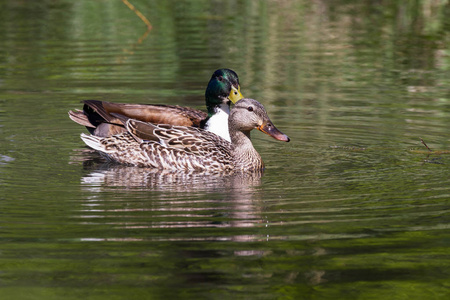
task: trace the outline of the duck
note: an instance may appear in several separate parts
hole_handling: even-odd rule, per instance
[[[237,73],[230,69],[223,68],[215,71],[211,77],[206,89],[205,94],[207,113],[196,109],[174,105],[148,104],[137,104],[117,103],[95,100],[84,100],[83,110],[75,110],[69,111],[69,115],[70,119],[77,123],[86,127],[91,134],[101,137],[106,137],[122,133],[127,131],[122,123],[111,114],[115,113],[136,120],[158,124],[168,124],[178,126],[190,126],[205,129],[216,134],[229,141],[230,137],[228,131],[228,118],[230,111],[230,104],[244,98],[240,90],[239,79]]]
[[[114,162],[141,167],[147,167],[164,170],[179,171],[210,171],[214,172],[231,171],[252,171],[264,169],[264,163],[260,155],[253,146],[250,135],[251,130],[256,129],[280,141],[289,142],[290,138],[275,127],[269,117],[263,105],[255,99],[243,98],[235,103],[231,110],[228,125],[231,142],[207,130],[198,127],[148,123],[116,114],[113,115],[123,122],[126,132],[108,137],[101,137],[82,133],[81,138],[87,146],[98,151],[107,159]]]

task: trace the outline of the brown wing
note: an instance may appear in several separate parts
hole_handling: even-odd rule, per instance
[[[135,139],[139,144],[139,148],[135,144],[131,145],[141,154],[147,157],[146,164],[159,168],[180,169],[195,169],[202,170],[209,169],[213,170],[220,169],[229,169],[233,168],[233,159],[231,143],[208,131],[194,127],[174,126],[163,124],[156,125],[130,119],[126,123],[126,127],[128,131]],[[115,156],[122,157],[122,153]],[[142,155],[138,155],[138,160]]]
[[[94,100],[85,100],[83,109],[84,117],[78,112],[69,112],[71,119],[78,123],[87,127],[91,134],[104,137],[119,133],[126,131],[121,121],[113,116],[112,113],[120,114],[129,118],[157,124],[168,124],[180,126],[185,126],[202,127],[207,116],[206,112],[186,107],[167,105],[153,105],[116,103]]]
[[[129,133],[140,143],[147,141],[153,141],[158,143],[169,149],[180,149],[193,154],[201,156],[208,156],[214,151],[230,152],[231,144],[227,141],[212,133],[205,130],[193,127],[175,126],[164,124],[159,124],[157,125],[138,121],[130,119],[126,124]]]
[[[86,100],[85,105],[92,107],[103,117],[105,117],[105,111],[107,114],[116,113],[129,117],[129,118],[157,124],[168,124],[180,126],[190,126],[199,127],[201,123],[207,116],[206,112],[186,107],[167,105],[158,105],[128,104]]]

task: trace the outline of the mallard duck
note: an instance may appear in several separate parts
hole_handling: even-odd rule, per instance
[[[151,167],[160,169],[179,170],[225,171],[234,170],[255,170],[265,168],[260,156],[253,146],[250,137],[250,131],[255,128],[281,141],[289,142],[290,138],[278,130],[270,120],[262,104],[253,99],[245,98],[238,101],[231,110],[228,122],[231,143],[215,134],[201,128],[148,123],[116,115],[124,121],[127,132],[104,138],[92,135],[81,134],[82,140],[90,147],[102,153],[107,159],[121,163],[144,167]]]
[[[74,121],[82,125],[86,126],[90,133],[97,136],[104,137],[115,135],[126,131],[123,125],[112,113],[116,113],[127,117],[136,120],[158,124],[168,124],[180,126],[190,126],[202,128],[215,133],[229,141],[230,141],[228,130],[228,117],[230,110],[230,103],[234,103],[243,97],[240,91],[239,79],[237,75],[233,70],[227,69],[219,69],[214,72],[210,80],[206,89],[205,96],[208,113],[187,107],[167,105],[154,105],[115,103],[95,100],[85,100],[83,110],[69,111],[69,117]]]

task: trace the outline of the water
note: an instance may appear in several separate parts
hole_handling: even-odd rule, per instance
[[[449,294],[449,124],[450,116],[449,3],[433,1],[418,1],[408,4],[362,3],[358,1],[298,2],[136,1],[131,2],[151,21],[153,28],[145,37],[146,26],[120,1],[1,1],[0,60],[0,299],[179,299],[313,299],[446,299]],[[203,92],[213,71],[221,67],[233,68],[240,77],[243,95],[262,101],[275,125],[292,139],[290,143],[280,143],[256,131],[251,137],[267,166],[264,174],[219,176],[199,174],[176,174],[108,164],[84,146],[78,135],[86,130],[69,120],[67,110],[81,108],[80,99],[94,99],[134,103],[162,103],[204,108]],[[432,149],[431,153],[421,142],[421,138]]]

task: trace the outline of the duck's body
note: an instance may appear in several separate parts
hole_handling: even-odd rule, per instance
[[[176,170],[226,170],[232,168],[225,162],[232,160],[231,146],[229,142],[208,131],[193,127],[178,126],[159,124],[145,123],[130,119],[126,124],[126,128],[130,131],[117,135],[104,138],[82,134],[81,137],[86,144],[92,148],[99,151],[109,160],[124,164],[129,164],[141,167],[150,167],[159,169]],[[158,140],[143,140],[138,136],[147,134],[147,132],[151,133],[153,138]],[[138,132],[143,129],[146,133]],[[135,131],[136,135],[131,134]]]
[[[236,103],[231,112],[228,122],[231,141],[231,143],[213,133],[200,128],[147,123],[130,119],[124,123],[127,132],[104,138],[82,134],[81,137],[86,144],[92,148],[99,151],[109,159],[121,163],[162,169],[179,170],[200,170],[215,171],[238,170],[253,170],[265,168],[263,162],[259,154],[254,148],[250,139],[250,131],[255,128],[281,141],[289,141],[288,137],[275,128],[269,118],[264,108],[258,101],[251,99],[242,99]]]
[[[208,113],[199,110],[186,107],[167,105],[136,104],[116,103],[94,100],[85,100],[83,110],[69,111],[69,117],[79,124],[86,126],[90,133],[96,136],[102,137],[106,137],[125,132],[127,132],[120,120],[112,115],[114,113],[122,115],[131,119],[158,124],[170,124],[176,126],[189,126],[203,128],[217,134],[229,141],[228,128],[228,117],[230,109],[230,102],[234,103],[243,97],[240,91],[239,80],[237,75],[234,71],[227,69],[219,69],[214,72],[209,82],[205,93],[205,97]]]

